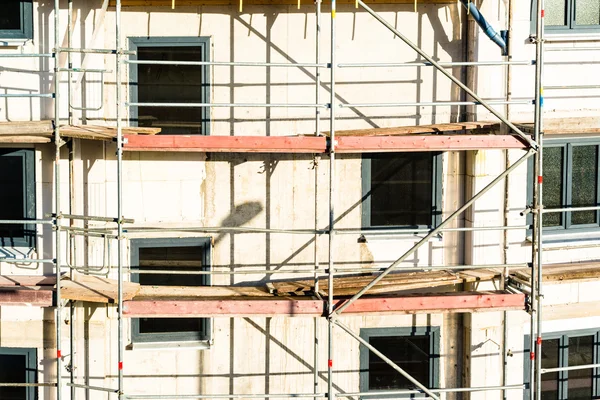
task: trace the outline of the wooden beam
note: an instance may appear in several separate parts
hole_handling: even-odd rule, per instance
[[[249,300],[241,298],[222,300],[203,299],[181,300],[134,300],[124,302],[124,315],[131,317],[207,317],[272,316],[307,316],[314,317],[323,316],[326,308],[324,301],[310,299],[274,298],[274,300]],[[521,294],[513,294],[505,292],[463,292],[459,293],[420,295],[396,297],[364,297],[357,300],[345,310],[344,315],[383,314],[402,313],[406,314],[440,312],[469,312],[491,310],[521,310],[525,308],[525,296]],[[341,306],[346,300],[338,300],[336,307]]]
[[[0,287],[30,286],[54,286],[56,282],[56,279],[55,275],[50,276],[36,275],[0,275]]]
[[[15,289],[9,289],[3,288],[0,292],[0,306],[6,306],[23,305],[43,307],[49,307],[53,306],[53,289],[45,289],[30,287],[20,287]]]
[[[123,145],[125,151],[170,151],[193,152],[235,152],[242,153],[246,152],[263,153],[322,153],[326,151],[326,138],[313,136],[274,136],[270,137],[262,136],[194,136],[172,135],[144,136],[132,136],[126,135],[127,142]]]
[[[486,133],[499,128],[500,124],[493,122],[464,122],[462,123],[448,123],[425,125],[382,128],[372,128],[356,130],[341,130],[336,132],[336,137],[347,136],[394,136],[403,135],[426,134],[435,134],[452,132]],[[323,132],[324,135],[329,136],[329,132]]]
[[[488,149],[524,149],[528,147],[518,137],[510,135],[408,135],[406,136],[344,136],[336,138],[336,152],[345,153],[384,152],[435,151],[450,151]]]
[[[30,135],[8,136],[0,135],[0,143],[17,143],[30,144],[45,143],[49,143],[52,141],[50,137]]]
[[[71,126],[61,126],[60,132],[62,136],[74,138],[98,140],[106,140],[110,141],[117,137],[117,129],[114,127],[91,125],[75,125]],[[128,127],[123,127],[122,131],[124,135],[136,135],[140,134],[145,135],[155,135],[161,132],[161,128]]]
[[[576,281],[580,282],[585,281],[594,281],[600,278],[600,262],[583,262],[581,263],[547,264],[543,268],[543,282],[551,284],[554,283],[568,283]],[[531,273],[530,269],[525,268],[511,272],[516,277],[526,281],[530,281]]]
[[[45,120],[43,121],[16,121],[0,122],[0,136],[18,136],[22,135],[29,136],[39,136],[37,135],[46,136],[44,135],[50,136],[53,132],[53,123],[49,120]]]
[[[61,279],[61,299],[105,303],[115,303],[117,300],[117,281],[97,276],[81,275],[77,274],[74,281],[65,278]],[[140,290],[140,284],[129,282],[123,282],[123,299],[128,300],[132,299]]]

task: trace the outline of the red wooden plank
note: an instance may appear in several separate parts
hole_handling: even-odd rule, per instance
[[[53,304],[53,291],[51,290],[27,288],[21,288],[14,290],[0,290],[0,306],[21,305],[29,305],[43,307],[51,307]]]
[[[267,153],[322,153],[326,151],[326,138],[311,136],[274,136],[270,137],[262,136],[213,136],[155,135],[151,136],[143,135],[125,135],[127,141],[124,145],[124,151],[170,151],[193,152],[244,152]]]
[[[201,300],[196,299],[192,300],[133,300],[124,302],[124,315],[132,317],[146,316],[163,317],[175,317],[183,315],[198,317],[231,316],[272,316],[276,315],[297,316],[319,316],[323,314],[324,304],[321,300],[293,300],[289,299],[275,300]]]
[[[56,277],[54,276],[23,275],[2,275],[0,278],[0,287],[28,286],[54,286],[56,282]]]
[[[416,151],[442,151],[488,149],[502,149],[515,148],[524,149],[527,147],[518,137],[510,135],[483,135],[418,135],[396,136],[341,136],[336,138],[336,152],[343,153],[379,152]]]
[[[124,315],[131,317],[153,316],[158,317],[175,317],[184,315],[197,317],[232,316],[323,316],[325,308],[325,303],[317,300],[294,300],[290,299],[272,300],[246,300],[238,298],[229,300],[204,300],[200,299],[180,300],[134,300],[124,302]],[[525,309],[525,296],[521,294],[511,294],[503,292],[493,292],[481,293],[473,292],[469,293],[407,296],[403,297],[382,297],[360,298],[344,311],[344,315],[353,315],[387,313],[459,312],[470,312],[482,310],[488,310]],[[348,300],[341,300],[335,306],[339,306]]]
[[[513,309],[525,309],[525,295],[500,292],[492,292],[490,293],[463,293],[427,296],[414,296],[379,298],[360,298],[343,311],[343,315],[360,314],[396,313],[439,312],[469,312],[488,309],[500,310]],[[336,308],[342,305],[347,300],[342,300],[336,304]]]

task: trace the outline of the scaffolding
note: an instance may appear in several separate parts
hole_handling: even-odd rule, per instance
[[[541,399],[541,374],[565,370],[600,367],[599,364],[572,367],[544,369],[541,364],[543,287],[542,282],[542,238],[543,214],[570,211],[596,210],[600,207],[543,208],[543,97],[544,15],[543,1],[537,1],[535,42],[536,52],[535,60],[513,61],[511,57],[499,62],[466,62],[440,63],[432,58],[361,0],[355,3],[378,21],[426,61],[419,63],[368,63],[338,64],[336,56],[336,0],[331,0],[330,54],[326,63],[321,58],[321,0],[315,1],[315,25],[316,50],[314,63],[194,62],[175,62],[188,65],[293,68],[315,68],[315,104],[296,103],[282,104],[261,103],[185,103],[175,104],[128,102],[122,100],[122,66],[129,64],[163,64],[169,62],[128,60],[130,54],[121,44],[121,0],[116,0],[115,49],[95,49],[73,48],[71,40],[72,0],[68,2],[67,48],[60,41],[59,0],[54,0],[54,49],[53,53],[33,54],[1,54],[1,58],[17,57],[46,58],[54,60],[54,92],[39,94],[0,94],[1,98],[20,97],[54,98],[53,140],[55,144],[53,213],[46,219],[24,220],[2,220],[0,224],[26,224],[51,225],[55,256],[51,259],[1,259],[7,263],[52,264],[55,272],[56,288],[55,318],[56,324],[56,382],[25,384],[4,383],[0,386],[56,387],[56,400],[61,400],[64,389],[69,386],[73,400],[76,388],[109,393],[121,399],[288,398],[325,398],[332,400],[357,396],[424,394],[430,398],[439,399],[442,393],[525,390],[525,384],[477,387],[433,389],[419,382],[341,321],[340,316],[350,312],[363,295],[439,232],[481,230],[524,230],[530,226],[498,226],[475,228],[449,228],[449,224],[520,165],[532,157],[534,161],[534,190],[533,205],[526,211],[533,215],[531,283],[508,277],[508,270],[525,266],[521,264],[438,266],[401,268],[408,271],[504,268],[508,293],[525,293],[530,320],[530,383],[530,399]],[[135,310],[127,312],[124,302],[124,276],[133,272],[124,265],[125,224],[134,222],[123,215],[123,154],[125,150],[135,151],[176,146],[180,148],[202,151],[246,152],[256,150],[257,146],[265,153],[296,152],[329,156],[328,225],[326,229],[290,229],[207,227],[166,228],[162,230],[189,231],[198,233],[251,232],[328,236],[328,262],[324,269],[315,257],[314,279],[317,289],[321,278],[327,278],[327,298],[312,303],[314,318],[326,318],[328,327],[328,348],[327,392],[318,392],[317,362],[318,350],[315,342],[315,387],[313,393],[257,394],[138,395],[126,394],[124,374],[124,319],[135,314]],[[334,252],[337,235],[361,232],[361,229],[337,229],[335,203],[337,153],[382,149],[379,139],[365,138],[357,143],[344,143],[345,138],[336,136],[336,110],[341,107],[383,107],[430,106],[437,105],[481,105],[500,120],[515,136],[508,136],[497,142],[490,138],[485,141],[447,143],[443,137],[428,137],[420,151],[484,148],[520,148],[528,151],[474,196],[433,229],[410,229],[411,233],[418,232],[426,234],[416,244],[386,268],[367,268],[351,269],[337,267]],[[70,56],[74,53],[90,53],[114,56],[116,83],[116,113],[117,215],[112,217],[75,215],[61,212],[61,148],[64,144],[60,119],[61,101],[60,78],[66,72],[68,76],[69,126],[71,123],[71,73],[91,72],[104,74],[106,70],[73,68]],[[117,366],[117,388],[98,387],[76,383],[71,363],[69,383],[63,384],[63,361],[61,323],[66,306],[61,298],[61,277],[65,268],[71,276],[76,272],[104,275],[111,269],[110,262],[99,268],[74,266],[63,260],[63,241],[68,255],[74,251],[74,237],[81,235],[117,240]],[[126,108],[135,106],[174,107],[269,107],[315,108],[315,137],[267,137],[235,140],[230,137],[202,137],[180,138],[183,142],[176,144],[168,138],[125,137],[123,122]],[[336,98],[336,71],[342,68],[415,67],[433,67],[469,95],[472,101],[353,104],[339,104]],[[336,393],[333,386],[333,330],[339,328],[379,357],[419,389],[376,392]],[[467,66],[480,67],[500,65],[509,68],[519,65],[535,65],[535,99],[492,101],[484,100],[445,68]],[[334,280],[339,273],[362,272],[379,272],[378,276],[349,299],[340,303],[334,298]],[[534,108],[534,134],[532,138],[491,105],[532,104]],[[327,103],[323,103],[320,92],[322,70],[329,71],[330,95]],[[99,221],[114,225],[108,229],[81,228],[75,226],[74,221]],[[400,137],[387,143],[386,151],[400,151],[412,146]],[[322,136],[323,109],[329,109],[329,137]],[[240,274],[240,271],[195,271],[208,274]],[[68,68],[60,68],[59,60],[63,53],[68,56]],[[74,354],[73,327],[70,323],[70,353]],[[72,322],[75,304],[70,300],[68,315]],[[250,271],[254,273],[274,274],[278,272],[266,269]],[[39,298],[39,305],[50,306],[48,298]],[[285,272],[306,274],[307,270],[285,270]],[[565,89],[571,86],[559,86],[551,89]],[[403,234],[386,229],[385,233]]]

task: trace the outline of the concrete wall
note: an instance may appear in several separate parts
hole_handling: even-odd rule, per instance
[[[231,226],[308,229],[327,227],[328,161],[305,155],[255,155],[126,153],[124,165],[124,216],[136,219],[136,227]],[[272,318],[233,319],[215,318],[211,349],[128,349],[125,354],[126,392],[148,394],[309,392],[313,387],[313,369],[319,369],[318,391],[326,392],[326,324],[325,320]],[[312,7],[248,6],[240,14],[235,7],[202,7],[167,9],[127,9],[123,12],[122,43],[132,36],[206,36],[210,38],[212,61],[314,62],[314,16]],[[363,327],[441,326],[441,381],[446,387],[501,385],[503,326],[508,326],[507,384],[523,382],[523,339],[527,331],[527,314],[511,311],[506,317],[501,313],[346,318],[356,333]],[[442,61],[500,60],[499,50],[478,32],[471,20],[467,36],[459,6],[419,4],[416,14],[410,5],[377,5],[373,7],[431,55]],[[214,234],[213,267],[223,269],[310,269],[327,261],[327,239],[306,235],[260,234]],[[368,69],[338,69],[337,74],[337,103],[399,102],[461,100],[462,96],[446,79],[430,68]],[[294,69],[213,67],[211,101],[218,103],[240,102],[307,103],[315,101],[315,71],[311,68]],[[519,263],[529,260],[531,249],[524,230],[450,234],[434,239],[407,261],[407,265]],[[114,388],[116,373],[116,318],[113,306],[76,305],[75,374],[83,383]],[[73,213],[114,216],[117,212],[115,146],[110,143],[76,141],[74,166],[75,194],[72,204]],[[411,62],[419,59],[366,13],[344,4],[338,8],[337,62]],[[446,216],[495,178],[508,163],[516,162],[525,152],[515,150],[444,153],[442,210]],[[285,135],[314,132],[313,109],[212,108],[211,133],[219,135]],[[0,346],[38,348],[40,382],[55,380],[55,329],[52,310],[4,306],[0,312]],[[466,115],[461,108],[431,107],[339,109],[338,130],[448,122],[469,117],[481,120],[490,117],[480,106]],[[526,219],[518,214],[526,207],[527,164],[523,164],[505,181],[487,194],[452,226],[504,225],[506,207],[508,225],[525,225]],[[575,327],[599,325],[591,310],[598,303],[596,282],[548,287],[547,313],[552,321],[546,332],[561,324]],[[414,236],[367,237],[367,243],[358,243],[358,235],[338,235],[334,255],[343,266],[386,266],[420,239]],[[104,9],[99,1],[75,3],[73,47],[114,47],[114,9]],[[347,155],[338,160],[335,208],[340,229],[361,226],[361,158]],[[52,92],[52,60],[2,59],[0,86],[11,92]],[[74,113],[74,120],[98,124],[115,123],[114,74],[108,72],[105,97],[101,100],[97,74],[81,79],[74,73],[73,104],[104,105],[102,112]],[[359,349],[357,341],[335,329],[335,391],[359,391]],[[547,92],[546,117],[587,116],[598,112],[598,101],[584,96],[597,93],[592,90]],[[37,208],[40,218],[53,209],[53,145],[36,146]],[[468,72],[456,67],[452,74],[468,81],[485,98],[496,99],[505,97],[504,67],[487,67]],[[35,3],[35,39],[19,47],[0,48],[0,53],[52,51],[52,5]],[[52,101],[20,99],[0,102],[0,120],[33,120],[52,117]],[[527,2],[514,2],[513,60],[533,58]],[[567,66],[550,63],[544,76],[548,85],[586,83],[594,65]],[[76,265],[99,266],[105,262],[105,243],[99,239],[77,239]],[[567,249],[561,243],[547,245],[545,263],[597,259],[597,250]],[[513,67],[512,96],[533,98],[533,66]],[[114,56],[72,55],[74,66],[115,70]],[[485,1],[481,9],[493,26],[504,27],[507,12],[504,1]],[[597,60],[599,52],[548,52],[547,61]],[[54,250],[46,229],[40,228],[38,246],[32,256],[51,257]],[[265,274],[234,277],[216,276],[214,284],[265,282]],[[329,18],[323,14],[322,62],[329,60]],[[510,107],[512,119],[531,120],[532,105]],[[68,193],[67,148],[62,151],[61,191]],[[321,101],[329,102],[329,74],[322,70]],[[2,274],[31,273],[5,264],[0,264]],[[500,392],[471,394],[472,399],[499,399]],[[69,326],[62,321],[63,349],[68,349]],[[60,34],[65,45],[66,12],[62,11]],[[40,400],[55,398],[51,389],[40,390]],[[61,118],[66,121],[67,102],[61,97]],[[69,198],[62,195],[61,210],[69,210]],[[105,398],[105,394],[90,391],[88,399]],[[318,362],[312,350],[316,337],[319,341]],[[583,46],[581,42],[570,41],[559,46]],[[51,266],[42,266],[37,273],[51,273]],[[167,232],[151,236],[183,236]],[[550,99],[558,94],[577,98]],[[508,398],[521,398],[521,392],[515,391]],[[65,366],[71,362],[72,354],[65,356]],[[66,66],[64,54],[58,65]],[[124,67],[123,81],[130,75]],[[60,87],[65,94],[65,76]],[[150,237],[142,232],[132,237]]]

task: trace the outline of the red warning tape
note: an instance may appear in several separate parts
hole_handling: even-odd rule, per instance
[[[534,352],[530,352],[530,360],[534,360],[535,358],[535,354]]]
[[[537,344],[540,345],[542,344],[542,339],[541,337],[537,337]]]
[[[538,183],[541,184],[543,183],[543,176],[538,176]]]
[[[57,350],[57,358],[59,359],[63,358],[61,356],[61,350]]]
[[[328,367],[331,367],[329,368],[333,367],[333,360],[329,359],[331,360],[328,360]]]
[[[121,370],[123,370],[123,362],[121,361],[119,361],[118,365],[118,369]]]
[[[543,8],[541,11],[541,16],[543,19],[545,15],[545,11]]]

